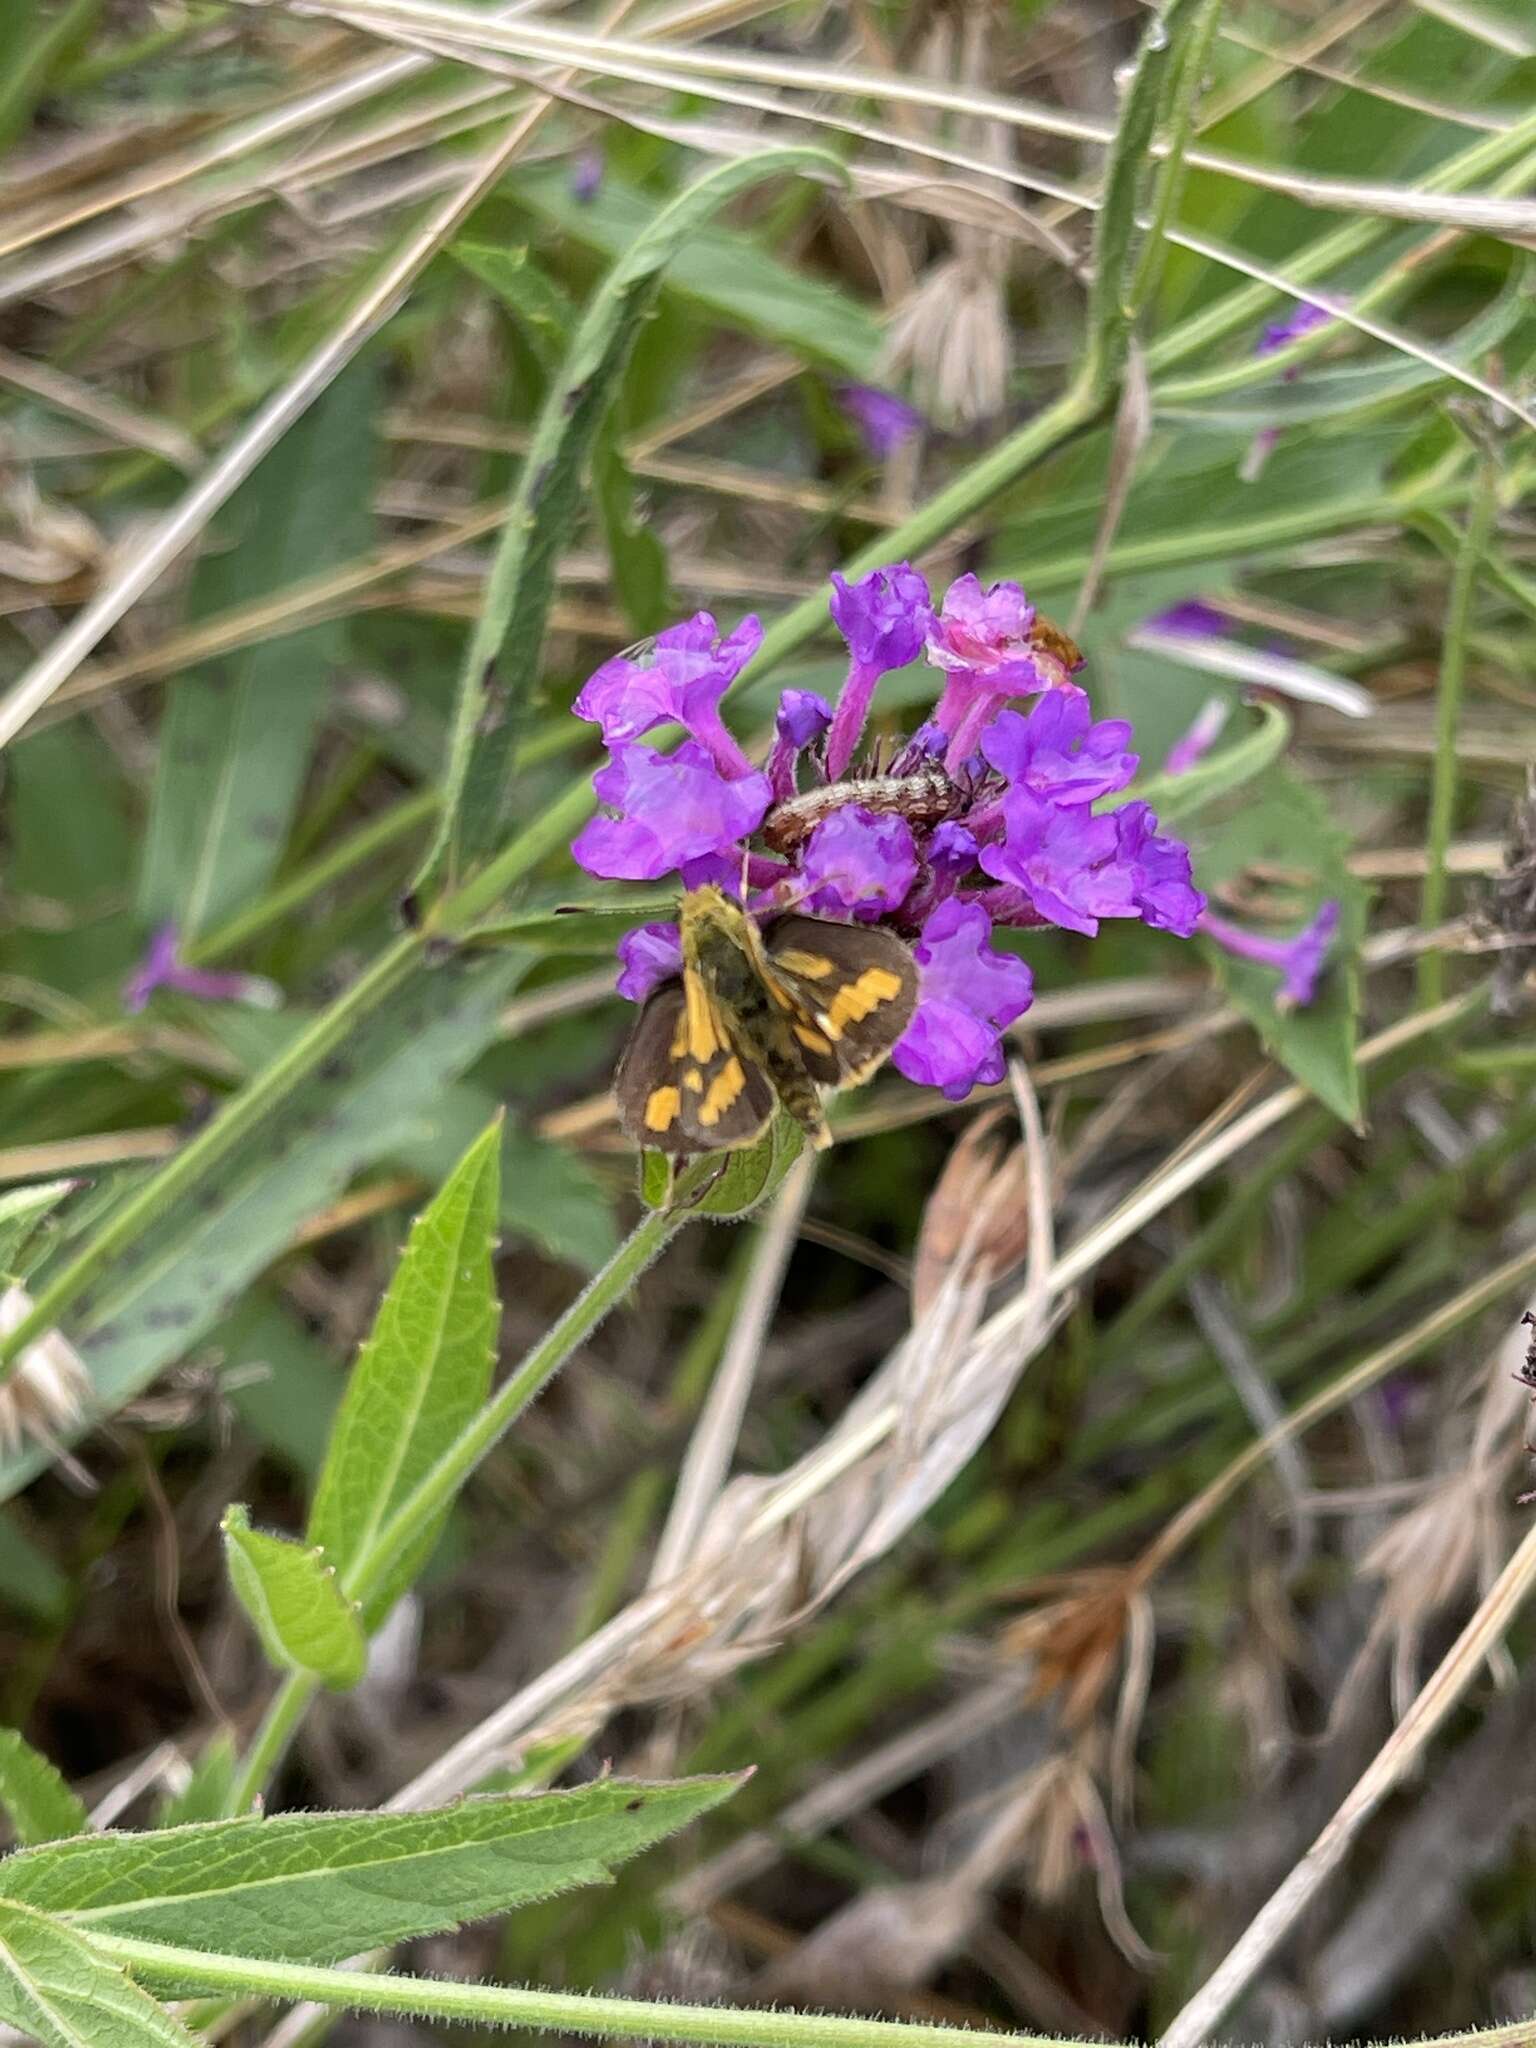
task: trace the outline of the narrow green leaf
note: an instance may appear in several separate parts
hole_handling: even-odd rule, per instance
[[[0,1285],[22,1276],[18,1258],[36,1227],[79,1184],[73,1180],[65,1179],[9,1190],[0,1196]]]
[[[174,685],[161,741],[140,892],[140,912],[147,922],[175,921],[186,940],[242,907],[273,879],[307,769],[315,726],[325,704],[332,667],[344,648],[344,626],[331,622],[257,643],[219,660]],[[364,551],[371,531],[371,461],[377,375],[366,359],[350,369],[282,439],[232,501],[221,547],[206,555],[194,578],[191,607],[194,618],[263,596]]]
[[[24,1845],[35,1845],[83,1833],[90,1827],[86,1809],[52,1763],[31,1747],[17,1729],[0,1729],[0,1806],[8,1816],[17,1840]]]
[[[23,1906],[0,1903],[0,2019],[43,2048],[193,2048],[195,2037],[118,1966],[97,1953],[89,1941],[65,1926]]]
[[[669,570],[666,550],[655,528],[635,516],[634,485],[611,425],[599,437],[593,460],[594,492],[613,571],[614,588],[632,632],[639,638],[655,633],[666,623],[669,613]]]
[[[342,1592],[335,1570],[320,1547],[306,1547],[278,1535],[252,1529],[246,1508],[236,1503],[226,1511],[221,1524],[231,1582],[270,1659],[278,1668],[314,1676],[333,1689],[347,1690],[361,1679],[366,1660],[366,1643],[356,1605]]]
[[[456,879],[480,866],[505,836],[519,711],[528,704],[538,671],[556,564],[584,506],[583,470],[663,271],[694,231],[729,198],[765,178],[797,170],[842,173],[835,160],[815,150],[780,149],[714,168],[663,209],[622,253],[587,308],[547,397],[511,499],[479,618],[466,648],[444,777],[445,799],[439,834],[414,886],[423,897],[443,879]]]
[[[575,1887],[606,1882],[617,1866],[731,1796],[742,1779],[718,1775],[655,1785],[607,1778],[571,1791],[475,1798],[420,1814],[284,1814],[268,1821],[255,1817],[142,1833],[111,1833],[19,1853],[0,1862],[0,1896],[58,1916],[74,1928],[276,1960],[321,1962],[445,1929]]]
[[[869,308],[828,280],[782,260],[749,233],[711,225],[694,232],[669,265],[663,289],[719,320],[863,382],[876,381],[883,341],[880,325]],[[565,166],[520,175],[511,196],[570,238],[615,259],[632,249],[656,219],[654,197],[610,172],[590,202],[574,198]]]
[[[1366,920],[1368,890],[1347,868],[1348,838],[1335,824],[1323,799],[1311,788],[1276,769],[1196,856],[1196,880],[1211,889],[1253,863],[1264,862],[1304,874],[1287,932],[1300,929],[1326,899],[1341,904],[1340,925],[1313,1003],[1289,1011],[1279,1005],[1280,977],[1277,970],[1231,954],[1209,941],[1206,948],[1219,980],[1234,1004],[1251,1020],[1269,1051],[1345,1122],[1358,1126],[1363,1099],[1356,1050],[1360,995],[1358,955]]]
[[[449,254],[474,276],[489,287],[517,323],[540,365],[548,372],[555,368],[576,312],[565,292],[534,262],[527,247],[504,247],[463,240],[451,244]]]
[[[71,1333],[92,1375],[99,1413],[111,1413],[212,1329],[248,1282],[284,1250],[303,1221],[334,1200],[352,1177],[390,1152],[418,1114],[416,1105],[433,1097],[493,1040],[503,1005],[528,968],[528,952],[511,950],[490,956],[456,955],[427,972],[415,956],[398,978],[353,1011],[349,1033],[327,1053],[307,1052],[315,1035],[310,1023],[251,1085],[244,1099],[260,1106],[240,1137],[174,1198],[153,1199],[177,1159],[137,1183],[118,1203],[146,1202],[138,1230],[72,1299]],[[7,1497],[48,1464],[49,1453],[34,1445],[0,1458],[0,1500]],[[40,1299],[58,1264],[68,1273],[111,1225],[96,1226],[83,1254],[76,1247],[42,1270],[32,1287]],[[209,1012],[209,1028],[222,1029],[235,1017]],[[301,1022],[286,1017],[261,1021],[289,1027]]]
[[[1259,723],[1233,745],[1217,750],[1180,775],[1160,773],[1136,780],[1125,793],[1125,801],[1141,799],[1151,805],[1164,825],[1192,816],[1219,797],[1238,789],[1265,772],[1284,752],[1291,733],[1291,722],[1284,709],[1270,701],[1259,704]]]
[[[476,1140],[444,1187],[417,1221],[345,1392],[314,1501],[309,1532],[348,1582],[376,1535],[484,1402],[490,1383],[497,1315],[492,1264],[499,1203],[500,1119]],[[426,1561],[440,1531],[440,1520],[422,1531],[369,1600],[367,1618],[375,1626]]]

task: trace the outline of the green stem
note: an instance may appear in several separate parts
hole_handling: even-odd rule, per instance
[[[1147,305],[1160,279],[1168,248],[1166,233],[1176,214],[1187,174],[1185,155],[1192,132],[1213,34],[1223,6],[1223,0],[1205,0],[1190,30],[1177,74],[1171,86],[1172,113],[1152,218],[1142,245],[1128,297],[1127,309],[1132,322]]]
[[[383,1975],[214,1955],[148,1941],[92,1933],[92,1946],[149,1985],[164,1985],[168,1992],[235,1991],[281,2001],[313,2001],[344,2008],[526,2029],[564,2030],[622,2040],[662,2039],[732,2048],[976,2048],[978,2036],[970,2029],[775,2010],[744,2010]],[[1000,2034],[985,2037],[1000,2048],[1079,2048],[1079,2044],[1052,2037]]]
[[[347,1578],[347,1592],[365,1602],[378,1587],[396,1556],[447,1509],[474,1470],[592,1331],[624,1297],[686,1219],[686,1212],[649,1211],[599,1272],[489,1402],[442,1455],[380,1529]]]
[[[238,1771],[224,1809],[231,1818],[246,1814],[271,1782],[302,1717],[319,1687],[319,1682],[308,1674],[292,1673],[287,1676],[269,1704],[260,1727]]]
[[[1436,711],[1436,742],[1432,766],[1426,844],[1427,865],[1420,907],[1420,925],[1430,930],[1443,920],[1447,888],[1446,862],[1454,818],[1458,777],[1456,742],[1465,673],[1467,636],[1477,577],[1488,544],[1497,504],[1497,476],[1491,464],[1484,464],[1480,488],[1473,497],[1463,538],[1455,561],[1448,603]],[[1437,948],[1426,951],[1419,960],[1418,986],[1421,1003],[1428,1008],[1443,1000],[1445,977],[1444,954]]]

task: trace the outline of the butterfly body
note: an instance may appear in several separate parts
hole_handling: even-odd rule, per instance
[[[909,950],[889,932],[789,913],[761,929],[745,909],[714,887],[690,890],[679,911],[683,972],[648,998],[614,1083],[622,1123],[640,1145],[679,1154],[740,1147],[756,1139],[780,1105],[802,1125],[814,1146],[829,1142],[820,1091],[857,1084],[883,1062],[910,1020],[917,998],[917,970]]]

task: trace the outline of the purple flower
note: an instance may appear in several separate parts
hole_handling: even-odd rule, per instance
[[[927,862],[936,874],[946,879],[958,880],[974,869],[980,845],[974,833],[958,820],[946,820],[936,826],[930,836],[926,852]]]
[[[1039,917],[1091,937],[1104,917],[1139,917],[1150,925],[1189,936],[1206,899],[1192,886],[1188,849],[1179,842],[1156,835],[1156,816],[1140,801],[1095,817],[1085,806],[1064,806],[1041,798],[1025,786],[1015,786],[1004,800],[1005,839],[982,848],[978,865],[996,879],[1017,889]]]
[[[175,923],[166,923],[157,928],[150,938],[142,962],[120,991],[123,1008],[131,1014],[143,1012],[155,990],[165,988],[197,999],[240,1001],[259,1008],[275,1008],[281,1004],[281,990],[267,978],[235,972],[203,970],[183,964],[179,957],[179,933]]]
[[[927,638],[928,659],[942,669],[986,676],[1007,694],[1024,694],[1046,686],[1035,679],[1037,672],[1030,644],[1037,614],[1016,582],[1001,580],[984,589],[976,575],[966,574],[951,584]]]
[[[589,873],[611,879],[653,880],[711,854],[723,854],[755,831],[770,805],[771,793],[766,776],[754,771],[733,779],[723,776],[705,748],[689,739],[667,757],[634,742],[614,747],[610,763],[592,778],[599,800],[619,812],[617,817],[597,817],[586,823],[572,845],[573,856]]]
[[[579,204],[588,205],[595,199],[603,181],[605,167],[603,153],[599,148],[592,146],[580,151],[571,167],[570,180],[571,195]]]
[[[1118,720],[1093,721],[1086,697],[1077,690],[1056,690],[1043,694],[1027,715],[1003,710],[980,736],[983,755],[1010,785],[1023,786],[1066,805],[1086,804],[1125,787],[1135,774],[1140,757],[1124,750],[1133,733],[1129,722]]]
[[[875,386],[850,383],[838,387],[836,393],[839,404],[862,436],[871,456],[882,463],[927,425],[923,414],[898,396]]]
[[[1284,320],[1266,325],[1253,349],[1255,354],[1261,356],[1278,351],[1333,320],[1336,316],[1324,308],[1307,301],[1298,301],[1292,311]]]
[[[1313,1001],[1316,985],[1340,921],[1341,905],[1335,900],[1324,901],[1311,921],[1290,940],[1269,939],[1246,931],[1207,910],[1199,916],[1198,929],[1234,955],[1280,969],[1282,976],[1279,1000],[1283,1007],[1305,1007]]]
[[[921,651],[934,617],[926,579],[905,563],[871,572],[851,586],[834,571],[829,610],[850,651],[850,668],[826,741],[827,778],[834,781],[844,773],[862,734],[876,683],[887,672],[907,666]]]
[[[873,813],[858,805],[847,805],[820,822],[809,835],[802,854],[802,873],[810,892],[803,900],[812,914],[850,914],[862,921],[872,921],[899,908],[909,894],[919,869],[911,827],[903,816]]]
[[[919,1003],[909,1026],[892,1053],[893,1063],[910,1081],[939,1088],[952,1101],[962,1100],[975,1084],[999,1081],[1005,1071],[1000,1033],[1031,1005],[1034,978],[1027,964],[1016,956],[1001,954],[990,948],[991,922],[980,906],[954,898],[939,905],[927,920],[913,951],[921,972]]]
[[[1230,712],[1229,699],[1213,695],[1204,704],[1181,738],[1171,747],[1163,762],[1163,773],[1169,776],[1183,775],[1195,767],[1210,749],[1224,728]]]
[[[1142,621],[1143,629],[1190,638],[1213,638],[1226,636],[1230,629],[1227,614],[1200,599],[1187,599],[1179,601]]]
[[[721,722],[719,701],[762,643],[762,628],[756,616],[747,615],[730,635],[720,638],[714,617],[702,611],[689,620],[660,632],[646,661],[620,655],[601,665],[579,692],[572,706],[575,716],[599,725],[605,743],[613,749],[666,723],[678,723],[712,755],[721,773],[732,779],[754,773],[746,753]]]
[[[801,690],[787,690],[782,694],[775,724],[775,738],[766,769],[775,801],[785,801],[796,793],[796,767],[800,753],[817,741],[833,721],[832,707],[818,693]]]
[[[624,999],[637,1003],[643,1002],[657,986],[681,972],[682,960],[677,923],[647,923],[624,935],[616,947],[623,969],[617,983],[617,991]]]

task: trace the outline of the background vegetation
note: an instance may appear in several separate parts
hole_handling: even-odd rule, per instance
[[[4,848],[0,1062],[0,1496],[0,1798],[18,1844],[118,1833],[0,1861],[0,2018],[47,2042],[437,2038],[443,2020],[873,2048],[957,2024],[1054,2036],[1347,2040],[1536,2024],[1529,1519],[1520,1313],[1536,1287],[1536,1072],[1525,1005],[1536,940],[1532,359],[1536,37],[1520,0],[1097,0],[822,7],[722,0],[496,10],[392,0],[9,0],[0,29],[0,726]],[[755,732],[784,683],[836,690],[825,575],[910,556],[931,575],[1011,576],[1082,641],[1097,711],[1134,720],[1149,787],[1223,913],[1280,932],[1341,901],[1341,939],[1316,1004],[1286,1013],[1267,970],[1136,927],[1035,939],[1020,1077],[959,1110],[889,1074],[844,1104],[825,1160],[766,1160],[711,1196],[728,1227],[644,1208],[605,1090],[629,1014],[612,994],[611,943],[636,913],[569,863],[596,756],[570,696],[610,652],[699,607],[769,624],[731,715]],[[924,424],[877,456],[847,410],[848,385],[901,390]],[[1157,768],[1214,693],[1227,722],[1191,775]],[[426,1982],[395,1990],[333,1969],[362,1950]],[[1255,350],[1303,298],[1333,316],[1279,349]],[[208,1827],[264,1804],[366,1816]],[[123,990],[166,931],[158,987],[133,1011]],[[380,2009],[275,2021],[263,1998]],[[924,701],[916,673],[884,686],[893,721]],[[796,2023],[791,2007],[912,2024]]]

